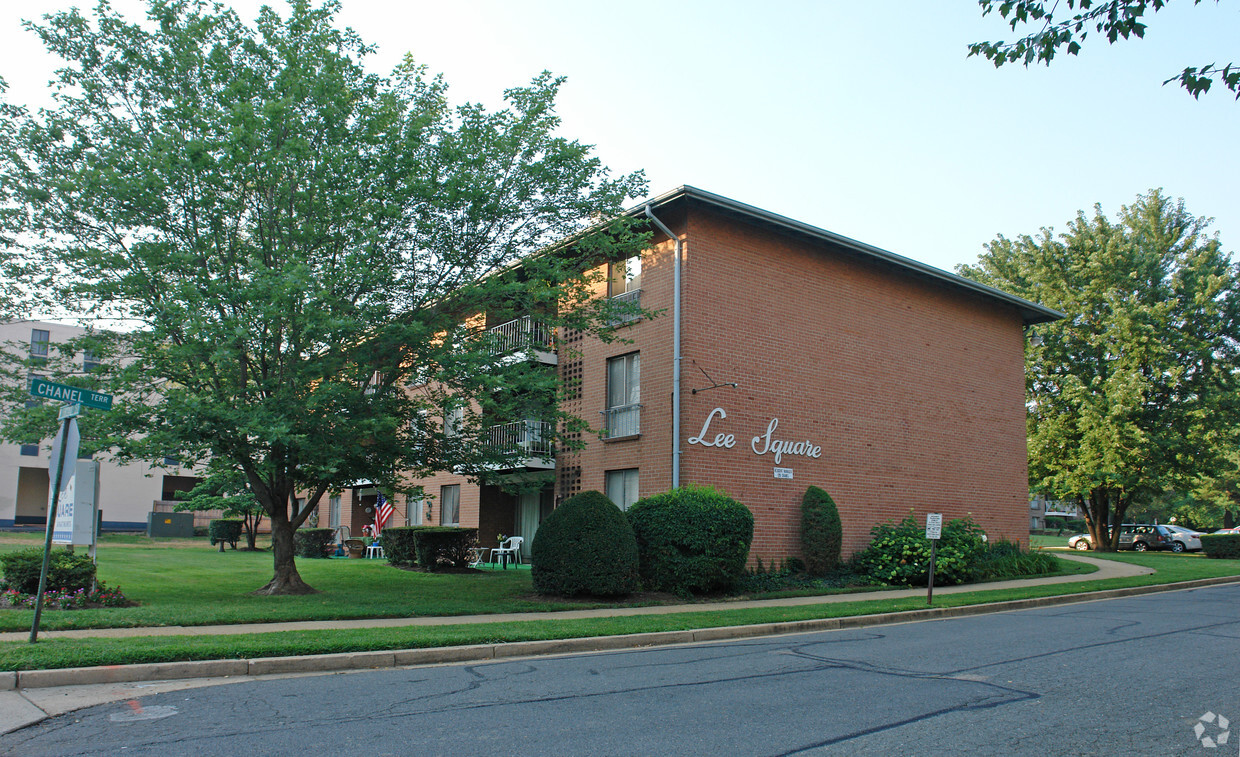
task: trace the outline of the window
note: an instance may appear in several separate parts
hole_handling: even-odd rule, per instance
[[[425,501],[421,498],[407,498],[406,517],[406,526],[422,525],[422,518],[425,506]]]
[[[48,330],[32,329],[30,348],[30,355],[34,357],[47,357],[49,353],[50,332]]]
[[[464,407],[449,407],[444,409],[444,435],[450,437],[455,437],[460,435],[460,431],[464,416]]]
[[[446,526],[459,526],[459,505],[460,485],[447,485],[441,487],[440,504],[440,524]]]
[[[634,256],[625,260],[609,264],[608,279],[608,297],[617,297],[628,293],[640,291],[641,287],[641,256]]]
[[[639,485],[639,468],[606,471],[605,475],[605,487],[606,495],[622,510],[627,510],[639,497],[638,491]]]
[[[88,373],[96,371],[102,366],[102,362],[98,358],[94,352],[90,350],[83,350],[83,368],[84,372]]]
[[[605,420],[605,437],[610,438],[636,435],[640,433],[640,354],[635,352],[609,359],[607,366],[607,408],[604,412]]]
[[[169,456],[164,456],[162,465],[168,467],[175,467],[180,465],[180,462],[178,458]]]
[[[329,498],[329,511],[328,526],[334,528],[341,525],[341,498],[338,494]]]
[[[38,444],[22,444],[20,447],[20,455],[25,456],[33,456],[38,457],[40,448]]]

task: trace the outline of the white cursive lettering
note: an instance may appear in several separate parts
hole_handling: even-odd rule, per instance
[[[730,449],[735,446],[735,435],[722,433],[716,434],[713,441],[706,440],[711,422],[717,415],[721,418],[726,419],[727,415],[723,408],[716,408],[711,411],[697,436],[691,437],[687,440],[689,444],[697,444],[708,447],[721,447]]]

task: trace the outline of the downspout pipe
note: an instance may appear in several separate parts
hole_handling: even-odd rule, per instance
[[[681,336],[682,324],[682,240],[653,214],[651,207],[648,203],[644,208],[644,215],[653,222],[658,229],[674,242],[673,344],[672,431],[673,440],[672,449],[672,488],[680,488],[681,437],[681,390],[682,356]]]

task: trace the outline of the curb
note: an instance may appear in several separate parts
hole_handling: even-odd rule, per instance
[[[250,677],[277,674],[331,672],[473,662],[509,658],[615,650],[866,627],[996,613],[1238,583],[1240,576],[1226,576],[1181,582],[942,608],[930,608],[890,613],[622,635],[432,648],[353,652],[306,656],[224,660],[210,660],[0,672],[0,691],[61,686],[220,677]]]

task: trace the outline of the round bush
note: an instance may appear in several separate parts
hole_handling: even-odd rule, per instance
[[[578,595],[617,596],[633,593],[638,587],[638,550],[632,527],[618,507],[599,491],[586,491],[570,498],[557,507],[539,526],[531,546],[531,570],[534,587],[539,593],[572,596]]]
[[[327,546],[334,538],[334,529],[323,529],[303,528],[296,531],[294,535],[294,550],[297,557],[312,558],[324,558],[328,557]]]
[[[209,522],[210,545],[214,546],[218,543],[229,543],[235,548],[243,529],[243,521],[235,519],[214,519]]]
[[[96,574],[96,566],[87,554],[79,554],[63,549],[51,550],[45,589],[72,592],[81,589],[90,590]],[[26,594],[37,594],[43,558],[43,548],[32,548],[0,555],[0,565],[3,569],[4,581],[8,588]]]
[[[857,571],[885,584],[925,586],[928,582],[931,542],[925,538],[924,524],[919,522],[911,514],[898,524],[886,523],[873,526],[871,544],[852,558]],[[981,528],[968,518],[950,520],[944,524],[936,551],[935,585],[945,585],[961,583],[969,579],[972,567],[985,549]]]
[[[811,485],[804,495],[801,510],[801,538],[802,550],[807,572],[813,575],[825,575],[835,571],[840,562],[842,542],[842,528],[837,506],[826,490]]]
[[[709,487],[688,486],[640,500],[629,509],[627,515],[637,538],[641,579],[645,588],[672,592],[680,595],[727,589],[743,576],[753,534],[753,516],[749,509],[724,493]]]

